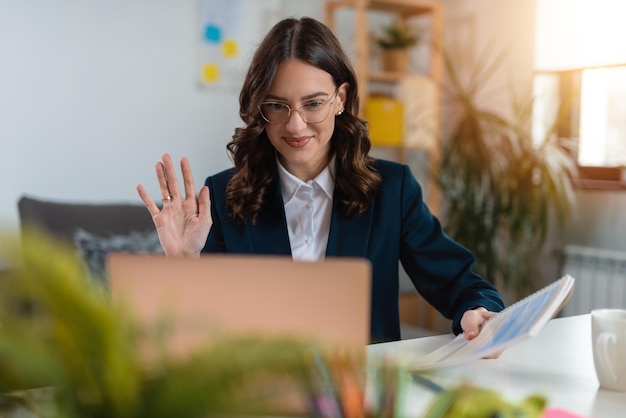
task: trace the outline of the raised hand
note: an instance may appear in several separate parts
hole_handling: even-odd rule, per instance
[[[164,253],[169,256],[199,256],[208,236],[212,223],[210,211],[210,200],[208,186],[203,186],[196,197],[195,186],[191,168],[187,158],[182,158],[180,163],[184,186],[184,199],[181,194],[175,169],[169,154],[164,154],[161,161],[157,162],[155,166],[158,181],[162,197],[163,207],[159,208],[141,184],[137,185],[138,194],[152,216]]]

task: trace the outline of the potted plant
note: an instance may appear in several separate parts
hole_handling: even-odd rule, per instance
[[[540,284],[532,281],[538,277],[537,259],[541,253],[552,221],[563,222],[573,210],[575,198],[571,177],[576,168],[564,142],[557,134],[558,121],[569,106],[563,103],[552,127],[547,130],[546,137],[538,144],[533,142],[531,135],[532,98],[514,102],[512,118],[481,106],[478,96],[503,61],[504,55],[500,54],[490,59],[482,57],[465,84],[449,55],[443,50],[444,64],[448,79],[447,97],[451,100],[450,107],[456,111],[452,117],[456,121],[451,127],[449,136],[445,139],[436,179],[445,208],[444,221],[446,230],[452,237],[472,251],[477,259],[476,271],[494,283],[499,284],[516,298],[532,292]]]
[[[382,28],[382,33],[375,37],[376,43],[381,50],[381,56],[383,71],[407,73],[410,62],[409,49],[417,45],[421,38],[421,33],[416,27],[409,25],[405,20],[397,19]]]

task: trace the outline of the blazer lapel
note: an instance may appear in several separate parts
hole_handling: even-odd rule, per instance
[[[327,248],[326,253],[327,257],[339,256],[350,257],[365,257],[368,246],[371,229],[374,213],[373,209],[375,202],[370,205],[365,212],[360,215],[351,217],[346,217],[340,214],[340,209],[339,204],[341,197],[336,193],[333,199],[333,208]]]
[[[246,220],[246,232],[252,253],[265,254],[291,255],[290,244],[280,186],[279,181],[274,181],[266,207],[259,214],[254,225],[251,220]]]

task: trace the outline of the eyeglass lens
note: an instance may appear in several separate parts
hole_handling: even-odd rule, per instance
[[[260,105],[260,111],[262,116],[267,122],[275,124],[281,123],[285,123],[289,120],[292,111],[298,112],[303,120],[307,123],[321,123],[327,118],[330,112],[330,106],[328,106],[334,99],[329,101],[319,99],[310,101],[305,103],[299,108],[292,108],[286,104],[278,102],[265,102]]]

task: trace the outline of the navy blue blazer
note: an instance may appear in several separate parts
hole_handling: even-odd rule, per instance
[[[326,257],[359,257],[368,259],[372,266],[371,327],[371,342],[400,340],[400,328],[398,308],[399,276],[399,260],[421,295],[447,318],[452,320],[452,332],[461,333],[460,320],[466,310],[481,306],[493,311],[501,311],[505,306],[498,291],[488,282],[470,270],[476,259],[471,252],[454,241],[445,234],[437,218],[431,214],[423,199],[421,188],[407,165],[376,159],[376,165],[382,179],[382,188],[366,211],[358,216],[346,217],[341,215],[338,204],[341,200],[340,192],[335,191]],[[291,255],[288,232],[279,180],[277,178],[267,205],[259,214],[255,225],[250,221],[233,221],[226,214],[225,188],[233,173],[233,168],[207,178],[205,183],[210,189],[212,226],[203,252],[217,252],[251,254]]]

